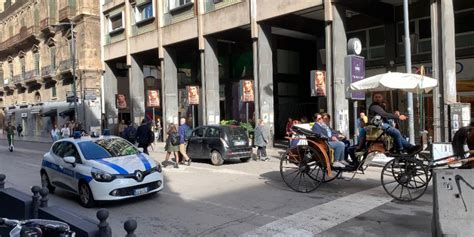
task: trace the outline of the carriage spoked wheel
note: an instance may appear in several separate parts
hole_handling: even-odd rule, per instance
[[[381,177],[381,182],[384,189],[390,196],[399,201],[412,201],[417,199],[424,194],[428,186],[429,178],[428,171],[422,161],[408,157],[398,157],[386,163],[382,170]]]
[[[299,146],[293,149],[289,149],[282,155],[280,163],[280,174],[286,185],[295,191],[305,193],[313,191],[319,187],[325,178],[325,173],[326,171],[322,162],[320,159],[314,159],[317,154],[316,150],[309,146]]]

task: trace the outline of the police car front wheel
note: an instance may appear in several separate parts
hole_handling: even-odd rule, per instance
[[[81,182],[79,185],[79,191],[80,203],[85,207],[90,208],[88,207],[93,207],[95,203],[91,190],[88,184]]]

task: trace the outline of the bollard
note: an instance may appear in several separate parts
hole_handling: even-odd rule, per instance
[[[0,174],[0,189],[4,189],[5,187],[5,183],[6,175],[2,174]]]
[[[112,236],[112,232],[110,227],[106,220],[108,218],[109,214],[109,212],[105,209],[100,209],[97,213],[96,215],[100,222],[98,225],[99,231],[99,237],[110,237]]]
[[[35,219],[39,218],[38,217],[38,213],[40,197],[39,193],[41,190],[42,189],[38,186],[33,186],[31,189],[32,193],[33,191],[32,202],[32,217]]]
[[[134,233],[137,227],[137,222],[134,220],[127,220],[124,224],[124,229],[125,229],[127,233],[126,237],[136,237],[136,235]]]
[[[49,192],[47,188],[42,188],[40,192],[41,198],[40,203],[40,207],[44,208],[47,207],[48,207],[48,194]]]

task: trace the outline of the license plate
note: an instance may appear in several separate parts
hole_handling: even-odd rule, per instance
[[[142,188],[134,190],[134,195],[139,195],[147,193],[148,189],[147,187],[143,188]]]
[[[245,141],[234,141],[234,145],[238,146],[241,145],[245,145]]]

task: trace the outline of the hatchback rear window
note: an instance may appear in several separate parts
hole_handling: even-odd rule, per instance
[[[88,160],[92,160],[124,156],[136,154],[139,152],[135,147],[123,139],[119,138],[114,138],[110,139],[101,139],[93,141],[89,141],[81,142],[78,144],[82,152],[85,159]]]
[[[246,131],[242,128],[240,127],[236,127],[231,126],[227,127],[224,127],[224,131],[228,134],[226,135],[233,136],[237,136],[246,135]]]

